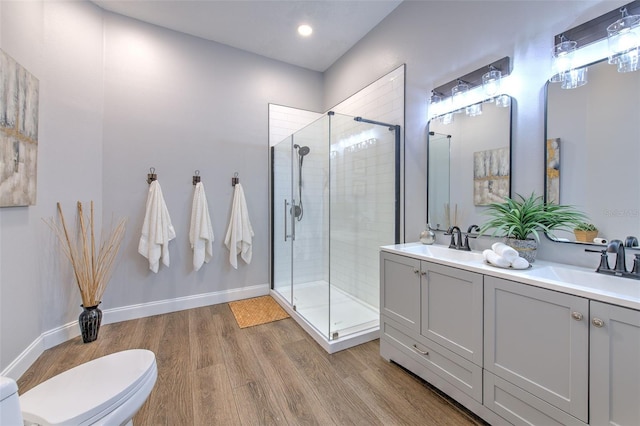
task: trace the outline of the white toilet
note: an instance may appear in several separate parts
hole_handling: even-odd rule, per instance
[[[154,386],[157,378],[157,367],[154,352],[142,349],[133,349],[119,352],[96,359],[66,371],[38,385],[22,395],[18,396],[18,389],[14,380],[0,376],[0,426],[40,425],[117,425],[132,424],[131,420],[146,400]]]

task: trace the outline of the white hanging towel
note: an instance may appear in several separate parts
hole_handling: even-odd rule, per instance
[[[146,205],[146,209],[141,238],[139,242],[138,251],[142,255],[149,260],[149,267],[155,274],[158,271],[160,258],[165,266],[169,267],[170,261],[168,246],[169,241],[175,238],[176,235],[163,197],[161,188],[157,180],[150,184]]]
[[[202,182],[198,182],[195,187],[192,208],[189,238],[193,252],[193,262],[194,270],[197,271],[202,267],[203,263],[207,263],[211,260],[213,253],[213,247],[214,235],[207,203],[204,187]]]
[[[252,254],[252,238],[254,234],[250,221],[243,189],[239,182],[235,187],[231,216],[225,239],[225,244],[230,251],[230,255],[229,260],[232,266],[237,270],[237,255],[240,254],[242,259],[248,264],[251,262]]]

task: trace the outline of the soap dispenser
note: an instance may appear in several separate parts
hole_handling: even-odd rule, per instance
[[[426,228],[420,235],[420,242],[424,244],[429,245],[434,243],[436,239],[436,236],[432,229],[431,230],[430,224],[427,223]]]

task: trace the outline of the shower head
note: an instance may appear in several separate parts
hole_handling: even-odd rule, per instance
[[[310,148],[307,146],[300,146],[296,144],[294,144],[294,148],[298,150],[298,155],[300,156],[304,156],[310,153]]]

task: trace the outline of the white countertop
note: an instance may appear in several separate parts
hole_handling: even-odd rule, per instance
[[[634,309],[640,310],[640,280],[618,277],[596,273],[595,268],[591,269],[539,260],[535,261],[530,269],[522,270],[506,269],[495,267],[484,262],[482,253],[475,251],[469,252],[451,249],[443,245],[424,245],[420,243],[408,243],[395,245],[382,246],[381,250],[414,258],[505,279],[587,298]]]

